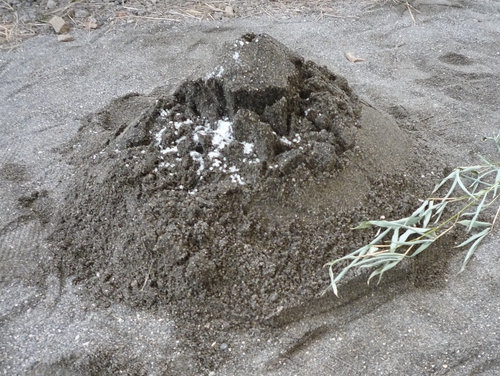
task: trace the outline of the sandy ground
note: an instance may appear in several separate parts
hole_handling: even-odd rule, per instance
[[[463,253],[458,251],[442,274],[442,280],[432,288],[400,283],[369,290],[358,299],[331,309],[326,301],[303,308],[295,320],[278,329],[233,332],[225,343],[215,343],[226,360],[210,369],[194,369],[193,354],[183,350],[172,319],[163,314],[134,310],[120,304],[100,309],[78,295],[77,288],[67,281],[39,272],[50,261],[45,236],[51,231],[51,216],[60,202],[73,172],[56,149],[76,135],[82,117],[106,105],[112,99],[130,92],[147,93],[161,84],[174,87],[187,77],[198,77],[210,69],[223,43],[249,31],[268,33],[302,55],[345,76],[363,100],[395,117],[401,128],[439,154],[451,166],[475,163],[479,154],[498,160],[494,146],[482,142],[482,137],[498,134],[500,78],[500,1],[429,1],[414,1],[413,20],[406,7],[387,2],[366,8],[366,3],[338,3],[340,18],[301,17],[281,19],[266,17],[190,23],[143,23],[104,27],[91,32],[74,31],[75,42],[59,43],[54,35],[41,35],[25,41],[17,50],[0,52],[0,372],[7,374],[139,374],[304,375],[409,374],[497,375],[500,371],[500,315],[498,253],[500,238],[496,232],[480,247],[466,271],[457,276]],[[344,55],[348,51],[366,61],[358,63],[349,62]],[[430,171],[422,179],[436,181],[443,171]]]

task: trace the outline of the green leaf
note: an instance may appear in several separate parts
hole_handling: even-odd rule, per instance
[[[494,190],[493,194],[496,198],[497,194],[498,188],[500,184],[500,168],[495,172],[497,172],[496,174],[494,186]]]
[[[373,272],[371,274],[367,282],[369,284],[372,278],[378,275],[379,277],[378,283],[379,283],[383,274],[384,273],[388,270],[391,269],[397,265],[401,260],[401,259],[394,261],[385,265],[384,267],[377,269]]]
[[[423,214],[423,218],[422,227],[426,228],[428,225],[433,214],[433,209],[435,208],[434,201],[430,201],[429,203],[429,207],[427,209]]]
[[[389,228],[388,228],[382,232],[375,237],[370,243],[370,245],[373,245],[377,244],[389,233],[391,229]]]
[[[414,257],[416,256],[420,253],[426,249],[435,242],[433,241],[435,240],[430,240],[429,242],[423,243],[409,256],[407,257]]]
[[[393,235],[391,241],[390,247],[390,251],[394,252],[398,246],[397,244],[399,237],[399,228],[396,228],[393,233]]]
[[[459,169],[454,169],[452,172],[439,183],[435,186],[432,192],[433,193],[437,192],[440,188],[446,184],[448,180],[455,180],[455,177],[459,171],[457,170]]]
[[[359,229],[367,229],[372,227],[372,225],[371,221],[365,221],[363,222],[362,222],[357,226],[352,229],[358,230]]]
[[[331,286],[335,295],[339,298],[337,286],[335,282],[334,273],[333,275],[333,271],[330,267],[329,272],[329,273],[331,281]]]
[[[473,235],[469,238],[460,244],[455,247],[455,248],[459,248],[464,246],[474,241],[474,240],[481,239],[488,234],[491,229],[490,227],[483,229],[482,231]]]
[[[477,237],[475,241],[471,246],[468,251],[465,258],[464,259],[462,266],[459,272],[460,273],[464,271],[467,264],[472,256],[475,252],[478,246],[482,240],[486,237],[489,232],[490,229],[485,229],[479,234],[483,234],[481,236]]]
[[[485,200],[487,196],[485,195],[484,195],[480,203],[477,207],[476,212],[474,216],[470,221],[470,223],[468,227],[467,226],[467,231],[469,231],[471,230],[479,215],[482,210]]]
[[[470,198],[474,199],[474,195],[466,188],[462,181],[461,176],[459,173],[456,177],[456,182],[457,182],[459,186],[465,194],[467,194]]]
[[[387,263],[392,261],[397,260],[404,258],[404,255],[400,253],[388,253],[375,257],[365,259],[356,265],[360,268],[368,268],[378,266],[378,265]]]
[[[491,227],[492,224],[488,222],[477,221],[473,222],[472,220],[463,220],[456,222],[466,227],[474,228],[479,227]]]

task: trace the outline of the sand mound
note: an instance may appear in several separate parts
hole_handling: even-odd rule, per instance
[[[362,106],[343,78],[297,55],[269,36],[248,34],[227,47],[220,65],[205,77],[182,84],[173,95],[161,94],[161,88],[148,96],[132,94],[114,101],[104,109],[88,117],[72,147],[72,160],[75,167],[75,187],[68,196],[53,240],[65,274],[72,275],[103,302],[124,302],[146,306],[164,303],[182,316],[193,318],[193,329],[210,320],[222,320],[220,327],[269,319],[320,294],[329,285],[324,263],[354,247],[364,235],[348,231],[359,220],[375,215],[399,215],[412,208],[412,197],[404,192],[412,182],[404,179],[401,172],[410,165],[411,142],[395,125],[372,109]]]

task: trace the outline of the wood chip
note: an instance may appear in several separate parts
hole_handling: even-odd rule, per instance
[[[70,34],[60,34],[62,35],[58,35],[58,41],[61,42],[67,42],[74,41],[74,37]]]
[[[86,20],[88,21],[84,21],[82,24],[83,27],[88,30],[93,30],[98,28],[98,24],[95,21],[91,20]]]
[[[225,12],[226,16],[231,17],[235,16],[234,15],[234,12],[233,7],[229,6],[226,6],[225,8]]]
[[[64,19],[59,16],[53,16],[49,21],[54,30],[57,34],[62,34],[66,33],[70,30],[70,26],[64,21]]]
[[[354,56],[351,52],[345,52],[344,54],[347,60],[354,63],[358,62],[362,62],[366,60],[365,59]]]

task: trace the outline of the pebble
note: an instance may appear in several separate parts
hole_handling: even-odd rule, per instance
[[[48,0],[46,7],[46,9],[53,9],[57,7],[58,5],[56,1],[54,0]]]

